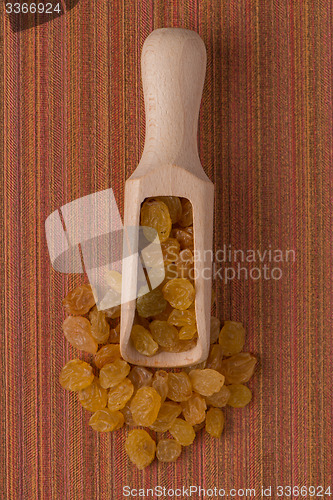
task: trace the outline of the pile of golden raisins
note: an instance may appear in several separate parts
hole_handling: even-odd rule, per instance
[[[136,305],[136,317],[134,326],[131,333],[131,340],[136,350],[146,356],[153,356],[160,351],[175,352],[187,351],[196,345],[197,331],[195,312],[195,304],[193,220],[192,205],[188,199],[171,196],[149,198],[144,201],[141,208],[141,226],[155,229],[159,239],[163,256],[164,270],[164,278],[160,285],[138,297]],[[160,272],[159,266],[151,269],[152,273]]]
[[[153,461],[155,456],[162,462],[174,462],[181,455],[182,447],[191,445],[198,431],[205,427],[206,432],[216,438],[220,437],[224,427],[224,412],[220,409],[227,405],[237,408],[245,407],[253,396],[246,384],[253,374],[257,359],[253,355],[242,351],[245,339],[245,331],[241,323],[226,320],[221,330],[218,318],[211,317],[211,346],[208,359],[199,365],[176,370],[148,369],[144,367],[131,365],[122,359],[119,346],[119,333],[120,305],[104,311],[97,310],[90,285],[85,284],[72,290],[62,302],[68,315],[63,324],[64,335],[72,346],[91,355],[91,363],[78,359],[71,360],[62,368],[59,379],[63,388],[77,393],[78,400],[84,408],[92,413],[89,424],[95,431],[112,432],[126,425],[133,428],[128,434],[125,444],[125,448],[129,458],[139,469],[143,469]],[[151,322],[150,328],[154,330],[153,336],[159,346],[169,348],[172,335],[163,336],[165,330],[160,329],[158,319]],[[189,310],[174,309],[172,313],[175,317],[189,312]],[[157,435],[157,445],[151,434]],[[150,433],[143,429],[134,427],[147,427]],[[161,433],[170,433],[163,437]]]

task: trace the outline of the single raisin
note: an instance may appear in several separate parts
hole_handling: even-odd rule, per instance
[[[105,365],[111,363],[113,363],[116,359],[120,359],[121,357],[119,344],[109,344],[102,346],[95,355],[94,357],[94,361],[97,368],[101,369]]]
[[[242,352],[223,360],[222,364],[221,371],[225,377],[228,384],[240,384],[249,381],[253,374],[257,359],[251,354]]]
[[[150,328],[151,334],[156,343],[162,347],[171,347],[175,346],[178,342],[179,338],[177,329],[166,321],[153,320],[150,324]]]
[[[224,376],[215,370],[209,369],[199,370],[201,369],[190,370],[189,376],[194,390],[200,394],[204,396],[209,396],[216,392],[220,390],[224,383]]]
[[[181,201],[179,197],[171,196],[161,196],[157,197],[157,199],[163,202],[167,205],[171,219],[173,225],[174,224],[178,222],[182,215],[182,206]]]
[[[179,225],[183,227],[187,227],[192,225],[193,223],[193,216],[192,205],[190,201],[188,199],[182,198],[181,201],[182,209],[182,213],[181,217],[179,221]]]
[[[208,358],[206,362],[206,368],[209,368],[220,372],[222,368],[223,355],[223,351],[221,346],[218,344],[213,344],[215,345],[211,345],[209,354]]]
[[[114,362],[104,365],[100,371],[99,376],[101,386],[105,389],[113,387],[119,384],[129,373],[130,369],[130,365],[122,359],[116,359]]]
[[[197,332],[197,326],[195,325],[186,325],[182,327],[181,327],[179,331],[179,339],[184,340],[190,340],[194,338],[196,336]]]
[[[162,290],[164,298],[176,309],[182,310],[186,310],[193,303],[195,296],[195,291],[193,286],[190,281],[184,278],[174,278],[167,282],[164,286]]]
[[[133,325],[131,333],[131,338],[134,346],[137,351],[141,354],[147,356],[153,356],[157,351],[159,346],[155,341],[149,331],[140,325]]]
[[[134,387],[131,381],[127,378],[125,378],[117,385],[111,388],[110,389],[108,395],[108,408],[112,411],[120,410],[125,407],[125,406],[132,396],[134,391]]]
[[[243,348],[245,341],[245,330],[242,324],[238,322],[232,321],[225,321],[223,327],[220,332],[219,337],[219,343],[223,351],[223,356],[231,356],[236,354],[240,352]]]
[[[91,330],[91,326],[90,322],[86,318],[79,316],[68,316],[65,320],[62,326],[64,334],[69,343],[74,347],[78,349],[92,354],[96,353],[98,348],[98,344],[92,336]]]
[[[176,402],[180,402],[188,400],[192,394],[192,386],[191,381],[188,375],[184,371],[177,373],[169,373],[168,382],[169,387],[168,394],[168,398]]]
[[[251,401],[252,397],[252,393],[250,389],[244,385],[242,384],[231,384],[233,385],[228,385],[228,388],[231,394],[228,400],[228,405],[235,408],[240,408],[245,406]]]
[[[87,363],[79,359],[73,359],[66,364],[62,369],[60,373],[59,379],[61,386],[65,389],[72,391],[78,391],[87,387],[93,382],[94,376],[91,366]]]
[[[167,432],[175,420],[180,414],[183,411],[180,405],[174,402],[166,401],[161,406],[156,419],[151,425],[150,428],[156,432]]]
[[[94,307],[89,313],[89,317],[91,324],[91,334],[98,344],[103,344],[107,343],[109,338],[110,332],[110,327],[108,321],[107,323],[105,312],[101,311],[98,311],[97,307]]]
[[[89,425],[96,431],[103,432],[111,432],[118,429],[122,427],[124,423],[124,417],[122,413],[118,411],[112,411],[106,407],[105,409],[97,410],[91,417],[89,421]]]
[[[157,445],[156,454],[157,459],[162,462],[175,462],[181,454],[182,448],[180,444],[176,441],[171,439],[167,439],[163,440],[160,440]]]
[[[228,402],[230,395],[230,391],[226,385],[223,385],[221,389],[217,392],[214,393],[210,396],[206,396],[206,402],[209,406],[218,407],[225,407]]]
[[[62,303],[64,307],[67,314],[74,316],[87,314],[91,308],[95,305],[95,300],[90,284],[85,284],[75,288],[75,289],[68,293],[66,297],[63,299]]]
[[[161,406],[161,397],[155,389],[151,387],[141,387],[136,393],[131,401],[130,406],[134,422],[138,425],[145,426],[151,426],[156,419]]]
[[[79,401],[84,408],[89,411],[95,412],[106,407],[108,395],[106,389],[102,388],[97,377],[95,377],[92,383],[87,387],[83,389],[78,392],[78,397]]]
[[[195,310],[193,309],[187,310],[183,310],[173,309],[169,316],[167,320],[168,323],[175,326],[180,327],[188,325],[195,325],[196,323]]]
[[[144,202],[141,208],[141,226],[147,226],[151,228],[155,229],[158,234],[160,241],[163,242],[167,240],[170,234],[172,223],[169,211],[167,205],[163,202],[159,200],[151,199]],[[151,236],[146,231],[145,234],[148,240],[151,240]]]
[[[221,435],[224,427],[225,421],[224,415],[222,411],[218,408],[213,408],[213,407],[208,410],[206,417],[206,424],[205,428],[207,433],[211,435],[213,437],[220,438]]]
[[[195,433],[193,427],[186,421],[179,418],[176,418],[169,430],[170,434],[174,437],[177,442],[183,446],[188,446],[192,444],[195,438]]]
[[[118,325],[113,328],[110,328],[110,333],[108,341],[110,343],[119,344],[120,340],[120,322]]]
[[[151,437],[145,430],[141,429],[134,429],[129,433],[125,443],[125,449],[128,455],[131,462],[136,465],[139,470],[142,470],[146,467],[153,461],[155,456],[156,446],[155,441]]]
[[[193,253],[194,247],[193,232],[193,228],[189,227],[187,228],[176,228],[172,229],[171,236],[172,237],[177,239],[179,243],[182,250],[186,248],[189,248]]]
[[[138,314],[142,317],[146,318],[152,316],[162,313],[166,307],[167,302],[164,298],[161,290],[156,289],[137,298],[136,306],[137,308]]]
[[[185,419],[189,424],[194,425],[198,424],[204,421],[206,416],[205,412],[207,407],[205,399],[200,395],[196,393],[193,393],[189,400],[181,403],[182,408],[182,412]]]
[[[144,367],[140,366],[133,366],[128,376],[128,377],[131,381],[134,387],[134,388],[135,393],[139,388],[146,386],[150,386],[152,385],[153,373],[148,369]]]
[[[168,374],[166,371],[162,370],[157,370],[153,376],[152,387],[160,394],[162,403],[164,402],[167,396],[168,390]]]

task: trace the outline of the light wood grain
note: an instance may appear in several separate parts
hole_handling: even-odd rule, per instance
[[[197,144],[197,124],[206,66],[206,51],[202,39],[193,31],[176,28],[164,28],[153,31],[145,41],[142,52],[142,78],[145,102],[146,122],[146,134],[144,150],[139,164],[135,171],[125,184],[125,202],[124,221],[125,227],[138,226],[140,221],[140,205],[146,197],[166,195],[186,197],[191,201],[193,209],[194,247],[196,254],[201,256],[195,259],[196,286],[196,300],[195,304],[198,333],[197,346],[188,351],[180,353],[161,352],[152,357],[146,357],[136,351],[130,340],[135,310],[135,299],[122,304],[121,317],[120,349],[123,357],[129,362],[146,366],[165,367],[184,366],[198,363],[207,357],[209,348],[211,300],[211,256],[212,242],[214,186],[204,172],[198,155]],[[137,265],[134,258],[123,269],[123,296],[129,288],[136,287]]]

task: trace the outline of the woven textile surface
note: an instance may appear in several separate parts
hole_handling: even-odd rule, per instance
[[[13,32],[3,3],[0,7],[0,56],[1,274],[1,329],[0,498],[5,500],[62,499],[122,499],[125,484],[137,488],[199,486],[203,488],[254,488],[259,499],[261,486],[272,486],[272,498],[277,498],[276,486],[332,486],[332,370],[332,223],[332,2],[328,0],[189,0],[95,1],[81,0],[65,15],[34,28]],[[245,350],[253,352],[260,360],[250,384],[254,399],[244,410],[226,408],[226,429],[219,441],[202,432],[174,465],[155,462],[142,472],[130,464],[124,450],[127,428],[108,436],[96,433],[88,426],[89,412],[82,410],[74,394],[64,391],[57,381],[62,366],[78,354],[65,340],[60,327],[65,315],[60,301],[67,292],[86,279],[81,274],[62,274],[53,270],[48,255],[44,224],[48,214],[75,199],[112,186],[122,214],[125,179],[134,171],[142,152],[145,132],[143,98],[140,76],[140,52],[147,34],[159,27],[185,27],[199,32],[207,47],[207,69],[199,121],[199,154],[206,173],[215,184],[214,248],[222,256],[215,282],[218,318],[243,321],[247,332]],[[228,250],[254,251],[255,259],[251,262],[228,261]]]

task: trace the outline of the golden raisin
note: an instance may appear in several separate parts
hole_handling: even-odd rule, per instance
[[[162,347],[172,347],[177,344],[179,339],[178,335],[178,331],[175,327],[171,325],[166,321],[153,320],[150,324],[150,328],[151,334],[154,340]]]
[[[118,305],[111,307],[107,309],[103,309],[104,314],[105,312],[106,317],[112,319],[116,319],[120,317],[121,311],[121,306],[119,303]]]
[[[230,395],[230,391],[226,385],[223,385],[221,389],[217,392],[213,393],[211,396],[207,396],[206,399],[206,403],[211,406],[216,407],[225,407],[228,402]]]
[[[180,246],[180,245],[177,239],[173,238],[168,238],[165,242],[161,243],[161,248],[163,256],[163,259],[168,262],[175,262],[179,256]]]
[[[182,448],[180,444],[176,441],[171,439],[167,439],[163,440],[160,440],[157,445],[156,454],[157,459],[162,462],[175,462],[181,454]]]
[[[192,225],[193,223],[193,218],[192,205],[190,201],[188,199],[182,198],[181,201],[182,209],[182,213],[181,217],[179,221],[179,225],[183,227],[187,227]]]
[[[194,250],[193,229],[194,228],[189,227],[187,228],[176,228],[172,229],[171,236],[172,237],[177,239],[179,243],[182,250],[186,248],[188,248],[192,251]]]
[[[236,354],[240,352],[243,348],[245,341],[245,330],[242,324],[238,322],[232,321],[225,321],[222,329],[219,335],[219,343],[222,347],[224,356],[231,356]]]
[[[121,294],[122,290],[122,274],[115,270],[110,270],[105,273],[105,280],[108,286],[119,294]]]
[[[163,202],[159,200],[151,199],[144,202],[141,208],[141,226],[147,226],[152,228],[156,230],[159,237],[161,243],[167,240],[170,234],[172,223],[169,211],[167,205]],[[145,233],[147,239],[151,239],[146,232]]]
[[[156,446],[155,442],[145,430],[141,429],[133,429],[129,434],[126,440],[125,444],[125,448],[131,462],[136,465],[138,469],[142,470],[146,467],[153,461],[155,456]]]
[[[103,388],[107,389],[115,386],[119,384],[129,373],[130,369],[130,365],[122,359],[116,359],[114,362],[104,365],[100,371],[99,376],[100,383]]]
[[[167,282],[164,286],[162,290],[164,298],[176,309],[182,310],[186,310],[191,305],[194,300],[195,296],[195,291],[193,286],[190,281],[184,278],[174,278]]]
[[[251,354],[242,352],[223,360],[222,362],[221,371],[225,377],[227,384],[240,384],[249,381],[253,374],[257,359]]]
[[[91,324],[91,334],[98,344],[104,344],[108,341],[110,333],[110,327],[108,321],[107,323],[105,312],[101,311],[98,311],[97,307],[95,307],[89,312],[89,317]]]
[[[174,402],[167,401],[167,402],[162,403],[159,412],[155,421],[151,424],[150,428],[156,432],[167,432],[175,420],[180,414],[182,410],[181,406]]]
[[[189,424],[194,425],[199,424],[205,420],[206,413],[205,412],[207,407],[205,399],[200,395],[194,392],[191,397],[186,401],[181,403],[182,408],[182,412],[185,419]]]
[[[124,408],[127,403],[133,395],[134,389],[132,382],[127,378],[125,378],[117,385],[111,388],[110,389],[108,395],[108,407],[111,411],[115,411]]]
[[[129,405],[129,403],[127,403],[124,408],[123,407],[120,411],[123,415],[125,420],[125,424],[129,426],[134,426],[136,425],[133,419],[131,411]]]
[[[195,433],[193,427],[186,421],[177,417],[169,429],[170,434],[174,437],[177,442],[183,446],[188,446],[192,444],[195,438]]]
[[[109,344],[102,346],[95,355],[94,357],[94,361],[97,368],[101,369],[105,365],[111,363],[113,363],[116,359],[120,359],[121,355],[120,352],[120,348],[119,344]]]
[[[66,297],[63,299],[62,303],[65,309],[66,313],[73,316],[79,315],[84,315],[88,313],[91,308],[95,305],[95,301],[91,287],[89,284],[85,284],[75,288],[75,289],[68,293]]]
[[[60,373],[59,380],[60,383],[63,388],[72,391],[78,391],[87,387],[93,382],[94,376],[91,366],[87,363],[79,359],[73,359],[66,364],[62,369]]]
[[[206,368],[209,368],[220,372],[222,368],[223,355],[222,352],[223,352],[222,347],[218,344],[213,344],[215,345],[211,345],[209,355],[206,364]]]
[[[171,196],[161,196],[157,197],[157,199],[163,202],[167,205],[171,219],[173,225],[174,224],[178,222],[182,214],[182,206],[181,201],[179,197]]]
[[[106,407],[108,394],[106,390],[100,386],[99,380],[96,376],[92,382],[87,388],[83,389],[78,392],[78,397],[79,401],[84,408],[89,411],[95,412]]]
[[[180,327],[188,325],[195,325],[196,323],[195,310],[193,309],[187,310],[183,310],[173,309],[169,316],[167,320],[168,323],[175,326]]]
[[[166,371],[162,370],[157,370],[153,376],[152,387],[160,394],[162,403],[164,402],[167,396],[168,390],[168,374]]]
[[[79,316],[68,316],[65,320],[62,326],[64,334],[69,343],[73,346],[78,349],[92,354],[96,353],[98,348],[98,344],[92,336],[91,331],[91,326],[90,322],[86,318]]]
[[[136,306],[137,308],[138,314],[142,317],[146,318],[152,316],[162,313],[166,307],[167,302],[164,298],[161,290],[156,289],[137,298]]]
[[[224,376],[215,370],[209,369],[199,370],[201,369],[195,369],[190,371],[189,376],[194,390],[200,394],[204,396],[209,396],[216,392],[220,390],[224,383]]]
[[[213,408],[213,407],[208,410],[206,417],[206,424],[205,428],[207,433],[211,435],[213,437],[219,438],[221,435],[224,427],[225,421],[224,415],[222,411],[218,408]]]
[[[184,372],[177,373],[169,373],[168,382],[169,387],[168,392],[168,398],[176,402],[180,402],[188,400],[192,394],[192,386],[191,381],[188,375]]]
[[[131,338],[134,346],[137,351],[143,355],[150,356],[154,355],[157,351],[159,346],[155,341],[149,331],[140,325],[133,325],[131,333]]]
[[[96,431],[103,432],[111,432],[118,429],[122,427],[124,423],[124,417],[122,413],[118,411],[112,411],[106,407],[105,409],[97,410],[91,417],[89,421],[89,425]]]
[[[252,397],[252,393],[250,389],[244,385],[242,384],[231,384],[233,385],[228,385],[228,388],[230,392],[231,393],[227,404],[232,407],[236,408],[240,408],[245,406],[251,401]]]
[[[131,401],[130,405],[130,409],[132,413],[133,419],[136,424],[142,426],[151,426],[156,419],[161,406],[161,398],[157,391],[151,387],[141,387],[136,393]]]
[[[197,332],[197,326],[195,325],[184,325],[179,331],[179,339],[184,340],[189,340],[194,338]]]
[[[128,376],[128,377],[131,381],[134,387],[134,390],[137,391],[140,387],[147,386],[151,386],[152,382],[153,375],[151,371],[148,369],[144,367],[140,366],[133,366]]]
[[[210,343],[213,344],[218,340],[220,331],[220,320],[217,318],[213,316],[211,316],[210,323]]]

